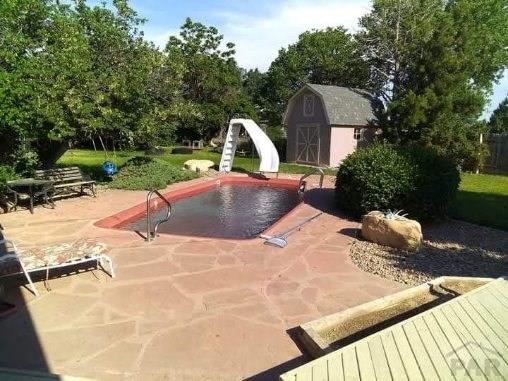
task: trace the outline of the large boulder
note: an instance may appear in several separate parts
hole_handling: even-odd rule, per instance
[[[388,219],[383,212],[377,211],[372,211],[362,217],[362,236],[369,241],[383,245],[405,250],[416,251],[420,248],[423,240],[421,225],[417,221],[406,218],[402,216],[396,216]]]
[[[209,160],[201,160],[191,159],[193,160],[189,160],[184,163],[184,167],[192,171],[201,172],[205,172],[209,170],[210,168],[214,166],[214,162]]]

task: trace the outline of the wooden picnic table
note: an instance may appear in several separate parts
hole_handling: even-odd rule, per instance
[[[27,195],[29,198],[30,207],[29,208],[31,213],[34,214],[34,203],[36,199],[42,196],[45,202],[54,208],[54,204],[48,194],[53,191],[53,181],[49,180],[36,179],[32,178],[25,178],[23,179],[8,181],[7,186],[9,190],[14,196],[14,209],[16,210],[19,200],[19,195]]]

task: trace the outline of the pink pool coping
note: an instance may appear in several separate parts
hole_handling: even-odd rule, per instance
[[[249,185],[265,185],[288,189],[293,189],[297,190],[300,184],[300,180],[290,179],[268,178],[261,178],[230,176],[225,176],[196,184],[180,189],[173,190],[162,194],[170,202],[174,202],[206,191],[222,184]],[[138,219],[146,213],[146,201],[95,222],[94,225],[101,228],[123,230],[122,227],[135,220]],[[298,204],[277,220],[260,234],[268,234],[280,224],[299,210],[303,203],[303,198]],[[241,238],[227,238],[198,235],[185,235],[173,233],[159,233],[159,234],[183,236],[183,237],[208,238],[231,241],[238,241],[253,240],[259,237]]]

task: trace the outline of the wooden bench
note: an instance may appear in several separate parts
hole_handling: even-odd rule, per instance
[[[54,196],[70,193],[68,191],[74,191],[83,195],[85,189],[89,189],[92,193],[94,197],[96,197],[95,182],[88,175],[84,175],[78,167],[65,167],[61,168],[55,168],[35,171],[35,179],[53,180]],[[79,187],[79,193],[77,190]]]

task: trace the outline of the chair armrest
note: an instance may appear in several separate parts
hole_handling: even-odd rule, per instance
[[[85,174],[82,173],[82,177],[83,181],[93,181],[91,177],[89,176],[91,175]]]
[[[20,193],[12,189],[7,185],[6,184],[5,190],[5,194],[12,194],[14,197],[14,204],[16,205],[18,204],[18,200]]]
[[[19,195],[19,192],[16,191],[9,187],[9,185],[5,185],[5,192],[17,195]]]

